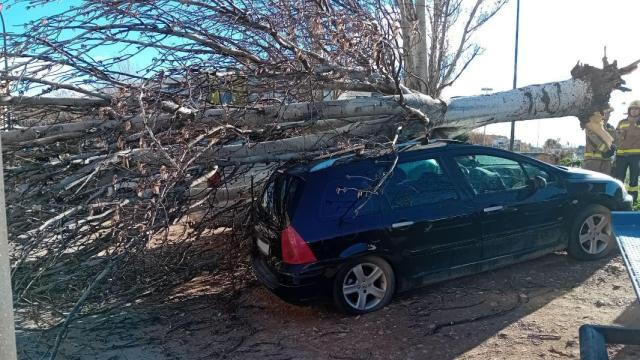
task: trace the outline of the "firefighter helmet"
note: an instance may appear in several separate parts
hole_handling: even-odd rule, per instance
[[[628,107],[629,109],[634,108],[640,108],[640,100],[635,100],[631,102]]]

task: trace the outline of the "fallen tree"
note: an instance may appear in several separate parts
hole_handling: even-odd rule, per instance
[[[425,51],[423,33],[418,27],[425,24],[424,3],[403,1],[400,7],[379,7],[380,3],[352,2],[256,1],[252,13],[227,1],[83,2],[83,7],[72,8],[33,25],[32,30],[11,39],[11,53],[16,54],[14,68],[30,76],[6,75],[14,90],[34,95],[0,96],[0,109],[10,110],[15,128],[2,133],[15,306],[26,314],[24,326],[64,329],[78,315],[125,304],[188,280],[204,269],[213,269],[214,255],[203,244],[212,244],[221,228],[235,228],[237,249],[246,249],[242,229],[248,228],[251,193],[255,196],[273,169],[301,161],[339,156],[356,151],[364,157],[391,151],[397,135],[398,141],[450,138],[487,124],[574,115],[584,124],[592,113],[607,108],[610,92],[623,86],[622,76],[634,70],[637,63],[621,68],[606,62],[601,70],[587,65],[577,65],[570,80],[526,87],[495,94],[438,100],[439,92],[461,74],[466,65],[446,63],[446,47],[439,43]],[[460,1],[438,1],[430,15],[442,20],[437,36],[444,38]],[[148,67],[137,72],[120,68],[126,61],[147,48],[159,54]],[[88,53],[103,46],[122,46],[122,52],[97,62]],[[366,90],[375,96],[340,101],[335,91]],[[466,37],[500,7],[486,10],[481,22],[477,15],[469,15]],[[402,24],[402,38],[430,54],[416,53],[400,44],[394,24]],[[85,97],[46,96],[57,90],[81,90]],[[464,59],[465,38],[450,58]],[[471,8],[479,15],[484,1],[474,1]],[[348,31],[358,42],[344,36]]]
[[[98,274],[114,255],[120,260],[115,265],[134,273],[147,249],[164,237],[164,246],[171,243],[170,228],[194,222],[179,243],[210,230],[211,224],[223,225],[218,217],[224,213],[244,210],[249,199],[251,178],[256,189],[269,174],[269,167],[250,165],[308,160],[356,151],[374,154],[387,149],[396,129],[402,125],[404,139],[453,136],[487,124],[516,120],[573,116],[584,119],[591,113],[607,106],[608,96],[599,96],[623,85],[621,76],[635,69],[633,65],[620,69],[610,66],[603,69],[577,67],[585,76],[551,84],[535,85],[496,94],[454,99],[448,103],[414,92],[389,97],[287,104],[261,109],[236,109],[224,108],[166,113],[167,104],[158,103],[155,108],[144,102],[144,93],[139,93],[139,113],[130,118],[47,125],[1,133],[4,146],[9,226],[15,253],[13,268],[16,303],[26,299],[32,301],[58,287],[67,288],[71,282],[84,280],[88,274]],[[606,73],[609,82],[593,82],[594,74]],[[58,280],[50,281],[54,273]]]

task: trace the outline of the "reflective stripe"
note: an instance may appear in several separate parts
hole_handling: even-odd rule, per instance
[[[584,156],[585,159],[590,158],[595,158],[602,159],[603,157],[601,153],[591,152],[586,152],[585,151]]]
[[[621,155],[621,154],[634,153],[640,153],[640,149],[621,149],[617,150],[616,154]]]
[[[607,150],[608,146],[604,143],[602,145],[601,143],[599,147],[598,145],[598,150],[601,152],[605,152],[603,151]]]
[[[618,128],[626,128],[630,126],[630,124],[628,123],[620,123],[619,125],[618,123]]]
[[[638,192],[640,187],[639,185],[633,186],[631,186],[627,184],[625,186],[627,191],[630,192]]]

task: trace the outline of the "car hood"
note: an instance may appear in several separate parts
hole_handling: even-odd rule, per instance
[[[609,180],[613,180],[612,176],[607,175],[597,172],[583,169],[579,168],[563,167],[559,167],[568,173],[568,178],[573,179],[588,179]]]

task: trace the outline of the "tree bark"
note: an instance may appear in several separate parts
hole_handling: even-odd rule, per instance
[[[538,85],[534,85],[512,90],[488,95],[454,98],[449,104],[445,117],[441,122],[433,124],[435,133],[442,137],[452,137],[486,125],[495,123],[572,116],[583,118],[586,109],[590,109],[593,101],[593,93],[591,85],[587,81],[579,79],[573,79],[564,81]]]
[[[427,37],[426,4],[425,0],[417,0],[414,6],[413,0],[398,0],[398,8],[400,15],[399,23],[401,28],[403,61],[407,74],[405,78],[405,84],[408,88],[422,93],[427,94],[429,90],[427,86],[428,72],[427,74],[428,64]]]
[[[399,96],[377,98],[367,98],[310,103],[296,103],[262,109],[213,109],[205,111],[200,118],[194,120],[200,123],[213,125],[221,123],[229,123],[235,126],[250,127],[260,127],[265,125],[298,121],[304,121],[310,124],[321,119],[331,119],[370,116],[401,115],[406,111],[398,104]],[[69,138],[80,136],[81,131],[102,131],[115,129],[126,124],[125,122],[112,120],[107,121],[91,120],[85,122],[60,124],[3,132],[2,137],[3,144],[12,145],[40,138],[69,133]],[[420,110],[429,116],[435,118],[443,117],[444,103],[422,94],[411,94],[403,96],[406,105]],[[165,128],[175,118],[171,115],[164,114],[155,118],[154,128]],[[127,126],[131,126],[131,131],[144,130],[144,120],[139,116],[128,120]]]
[[[11,96],[0,96],[0,105],[17,105],[40,106],[65,106],[77,108],[94,107],[106,106],[110,104],[109,100],[102,99],[80,98],[66,98],[44,97]]]

